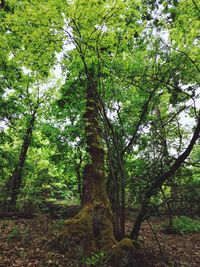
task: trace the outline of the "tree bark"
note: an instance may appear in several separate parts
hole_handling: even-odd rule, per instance
[[[65,226],[62,233],[62,238],[67,244],[67,250],[69,254],[78,257],[89,254],[93,251],[101,249],[108,249],[116,244],[113,227],[113,218],[106,190],[104,166],[104,151],[102,147],[100,129],[98,120],[98,105],[95,101],[94,96],[94,90],[97,90],[90,83],[87,87],[86,98],[86,105],[84,117],[85,123],[85,130],[87,150],[89,157],[89,162],[85,167],[83,176],[82,209],[73,219],[65,221]]]
[[[81,168],[82,160],[83,162],[81,153],[80,151],[79,159],[79,163],[75,166],[77,177],[77,185],[78,189],[77,187],[78,191],[77,189],[79,196],[81,204],[82,202],[82,181]]]
[[[64,248],[67,251],[68,257],[75,258],[81,262],[93,252],[102,251],[107,254],[109,259],[116,267],[127,266],[145,266],[140,264],[140,259],[143,259],[140,248],[138,248],[132,240],[127,238],[123,239],[119,242],[116,239],[114,234],[113,217],[111,210],[109,201],[106,190],[106,186],[104,168],[104,151],[101,142],[101,134],[98,119],[98,103],[94,98],[94,92],[95,88],[90,85],[87,89],[86,102],[86,108],[84,116],[87,150],[89,157],[89,162],[84,169],[83,182],[83,203],[82,208],[78,214],[72,219],[66,220],[65,224],[57,243],[58,247]]]
[[[125,237],[125,197],[126,179],[126,175],[125,170],[123,164],[123,156],[122,151],[120,148],[115,131],[108,117],[107,116],[105,107],[100,97],[98,97],[100,101],[102,111],[105,122],[105,126],[110,130],[112,139],[113,141],[114,149],[116,153],[116,157],[117,169],[119,169],[120,177],[120,182],[119,193],[121,197],[120,208],[120,228],[118,233],[121,239]]]
[[[11,186],[11,199],[10,201],[11,207],[15,208],[16,206],[17,198],[19,194],[19,190],[21,186],[22,182],[22,174],[26,158],[28,149],[30,145],[33,129],[35,121],[35,119],[37,108],[35,108],[31,116],[30,123],[29,121],[28,127],[24,136],[19,157],[19,159],[17,165],[14,170],[12,174],[11,181],[12,185]]]
[[[1,0],[0,7],[0,9],[3,9],[5,5],[5,0]]]

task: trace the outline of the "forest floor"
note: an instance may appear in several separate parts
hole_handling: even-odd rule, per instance
[[[54,220],[47,216],[38,216],[32,219],[0,219],[0,267],[61,267],[80,266],[77,261],[67,259],[63,252],[55,250],[51,241],[58,231],[62,224],[62,221],[58,220]],[[160,266],[167,267],[200,267],[200,233],[196,234],[178,235],[172,235],[163,233],[160,226],[164,222],[159,219],[152,219],[149,223],[145,222],[142,227],[140,239],[144,247],[146,263],[145,266],[156,267]],[[130,228],[130,222],[127,225],[127,232]],[[107,265],[98,264],[95,266],[105,266]]]

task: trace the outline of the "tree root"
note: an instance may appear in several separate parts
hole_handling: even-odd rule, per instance
[[[140,248],[135,242],[130,239],[126,238],[120,241],[121,242],[116,241],[114,234],[112,216],[109,208],[104,206],[100,204],[97,204],[94,206],[85,205],[79,213],[72,219],[66,221],[63,230],[61,234],[60,239],[66,252],[68,257],[75,258],[78,260],[88,257],[93,253],[101,251],[105,252],[108,256],[109,262],[117,267],[140,266],[141,258],[142,253]]]
[[[116,248],[112,257],[112,265],[116,267],[141,267],[145,266],[144,261],[144,255],[143,251],[141,247],[137,242],[132,240],[128,238],[123,238],[118,244]]]

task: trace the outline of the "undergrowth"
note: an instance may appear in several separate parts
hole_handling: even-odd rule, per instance
[[[172,223],[169,223],[169,222],[162,225],[163,232],[164,231],[168,233],[181,234],[186,234],[200,232],[200,219],[194,219],[184,216],[177,216],[172,219]]]

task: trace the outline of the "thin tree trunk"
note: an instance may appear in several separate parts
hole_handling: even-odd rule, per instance
[[[10,201],[11,207],[16,207],[17,198],[19,194],[19,190],[21,186],[22,182],[22,174],[26,158],[28,149],[30,144],[33,130],[35,120],[36,112],[37,109],[34,109],[33,113],[32,113],[30,121],[28,125],[28,127],[24,136],[19,157],[19,159],[17,165],[14,170],[11,179],[12,184],[11,189],[11,199]]]
[[[194,132],[190,142],[188,146],[185,150],[176,160],[169,170],[163,174],[157,177],[155,180],[147,190],[143,201],[141,207],[140,212],[139,212],[137,217],[133,228],[130,234],[130,238],[133,239],[137,240],[141,225],[146,216],[147,216],[149,204],[151,197],[157,193],[164,182],[170,177],[172,177],[179,168],[181,165],[187,158],[190,154],[196,142],[199,138],[200,132],[200,113],[199,111],[199,115],[196,128]]]
[[[116,134],[113,127],[108,118],[106,112],[105,107],[102,100],[101,99],[98,94],[98,98],[100,102],[102,111],[102,114],[105,120],[105,126],[110,130],[113,141],[114,147],[115,149],[117,162],[120,174],[120,186],[121,184],[120,191],[121,200],[120,215],[120,234],[121,238],[124,238],[125,236],[125,197],[126,179],[126,175],[123,164],[123,155],[121,149],[119,149],[119,145],[118,143]]]
[[[5,6],[5,0],[1,0],[0,7],[0,9],[3,9]]]
[[[149,199],[145,199],[142,204],[139,212],[137,216],[136,220],[134,224],[134,226],[130,234],[130,238],[133,240],[137,240],[138,238],[139,232],[142,224],[144,220],[148,210]]]

